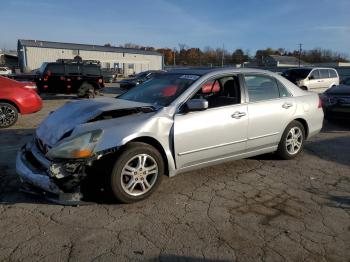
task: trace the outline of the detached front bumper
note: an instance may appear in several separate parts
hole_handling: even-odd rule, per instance
[[[49,169],[52,163],[44,157],[33,141],[27,144],[21,148],[17,155],[16,160],[16,171],[18,175],[21,182],[21,188],[23,191],[39,195],[44,196],[49,200],[56,203],[67,205],[74,205],[81,204],[82,196],[80,192],[67,193],[62,191],[55,182],[53,178],[50,176]]]

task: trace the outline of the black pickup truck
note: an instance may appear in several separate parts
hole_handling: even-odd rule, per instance
[[[104,81],[99,62],[91,60],[84,60],[80,61],[68,59],[64,59],[53,62],[43,63],[39,70],[34,74],[24,74],[12,76],[12,77],[19,81],[24,80],[35,82],[40,93],[63,93],[70,94],[75,93],[79,97],[94,97],[95,93],[104,88]]]

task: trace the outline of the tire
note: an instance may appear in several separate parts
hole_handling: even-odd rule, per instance
[[[91,84],[87,83],[83,83],[79,88],[77,94],[78,97],[81,98],[94,98],[95,96],[95,92],[94,88]]]
[[[288,160],[296,157],[303,149],[305,137],[305,130],[303,125],[298,121],[292,121],[286,128],[281,138],[280,142],[278,146],[277,155],[278,156],[283,159]],[[293,136],[293,129],[294,131],[294,139]]]
[[[0,104],[0,128],[7,128],[13,125],[17,122],[18,118],[18,110],[12,105],[8,103],[2,102]]]
[[[128,144],[116,161],[112,170],[110,178],[110,186],[112,193],[117,200],[122,203],[131,203],[145,199],[151,195],[154,192],[161,182],[164,172],[164,166],[163,159],[159,151],[152,146],[148,144],[137,142],[133,142]],[[142,165],[142,161],[146,161],[144,165]]]
[[[308,88],[305,86],[299,87],[303,90],[308,91]]]

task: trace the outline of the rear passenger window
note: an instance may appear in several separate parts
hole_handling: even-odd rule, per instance
[[[329,78],[329,70],[327,69],[319,69],[320,73],[320,78]]]
[[[266,100],[275,99],[280,97],[279,92],[279,88],[277,84],[277,81],[273,78],[268,76],[258,75],[245,75],[244,77],[246,86],[248,91],[249,99],[250,102],[256,102]]]
[[[283,84],[276,80],[277,82],[278,87],[279,89],[280,97],[290,97],[291,95],[284,85]]]
[[[338,77],[336,71],[331,69],[329,71],[330,78],[337,78]]]

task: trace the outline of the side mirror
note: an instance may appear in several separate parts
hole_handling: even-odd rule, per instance
[[[186,106],[188,111],[199,111],[207,109],[209,105],[208,106],[208,101],[204,99],[192,99],[188,101],[187,100]]]
[[[315,78],[315,77],[311,75],[310,77],[309,75],[309,80],[314,80]]]

